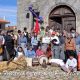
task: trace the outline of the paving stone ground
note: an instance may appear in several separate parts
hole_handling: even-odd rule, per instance
[[[80,80],[80,73],[78,70],[77,73],[74,73],[68,74],[60,69],[59,67],[55,67],[49,66],[47,68],[43,68],[40,66],[35,67],[37,66],[33,67],[30,67],[32,68],[28,67],[25,69],[20,70],[19,68],[19,70],[7,71],[8,70],[1,72],[0,73],[0,80]]]

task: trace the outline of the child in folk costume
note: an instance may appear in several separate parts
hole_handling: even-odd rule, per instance
[[[49,44],[46,51],[46,54],[45,54],[49,60],[52,56],[51,45],[52,44]]]
[[[43,52],[41,47],[39,46],[36,52],[36,57],[41,57],[39,56],[44,55],[44,52]]]
[[[27,51],[26,50],[25,56],[29,58],[35,58],[36,55],[35,51],[34,51],[32,46],[30,46]]]
[[[28,50],[27,50],[25,54],[26,58],[27,66],[32,66],[32,60],[35,58],[36,54],[31,45]]]
[[[48,60],[47,56],[44,52],[40,46],[39,46],[37,51],[36,52],[36,57],[38,58],[40,66],[41,64],[42,66],[42,67],[46,68],[47,66]]]
[[[77,61],[74,57],[73,54],[70,54],[70,55],[65,65],[63,66],[62,67],[63,70],[69,73],[72,72],[76,72],[77,70]]]

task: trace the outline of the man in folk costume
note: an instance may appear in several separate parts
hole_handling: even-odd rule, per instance
[[[8,53],[9,57],[8,56],[9,59],[8,60],[14,57],[15,56],[14,51],[14,40],[12,36],[11,37],[11,32],[9,31],[7,31],[7,33],[5,37],[5,43],[6,49]]]
[[[24,27],[24,35],[28,40],[28,32],[26,27]]]
[[[65,60],[66,62],[69,57],[70,53],[72,53],[75,58],[77,58],[77,54],[75,52],[76,48],[76,44],[74,39],[70,33],[69,32],[65,41]]]
[[[76,38],[75,36],[76,46],[76,52],[78,56],[80,49],[80,34],[76,32]]]
[[[60,41],[58,36],[56,36],[56,32],[53,32],[52,35],[51,39],[52,41],[51,40],[52,44],[52,52],[53,50],[52,58],[59,59],[60,57],[60,51],[59,53],[60,49],[59,47]]]

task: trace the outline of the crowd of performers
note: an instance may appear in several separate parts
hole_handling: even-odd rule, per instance
[[[80,35],[76,32],[74,28],[71,28],[69,33],[65,30],[62,31],[64,32],[60,32],[59,29],[58,29],[54,31],[51,29],[44,29],[43,26],[38,34],[36,32],[32,31],[30,32],[32,33],[28,33],[26,26],[23,30],[24,31],[18,30],[16,35],[14,31],[6,31],[0,30],[0,61],[7,61],[11,60],[11,59],[15,61],[20,59],[24,55],[27,62],[27,66],[32,66],[32,63],[33,61],[36,62],[35,60],[39,60],[39,63],[45,67],[47,66],[44,64],[54,63],[58,64],[64,71],[68,72],[68,73],[72,71],[76,72],[77,68],[77,57],[80,50]]]

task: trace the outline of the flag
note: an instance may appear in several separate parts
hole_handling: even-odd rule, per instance
[[[40,31],[40,27],[39,26],[38,19],[36,19],[36,23],[34,29],[34,31],[37,35]]]

